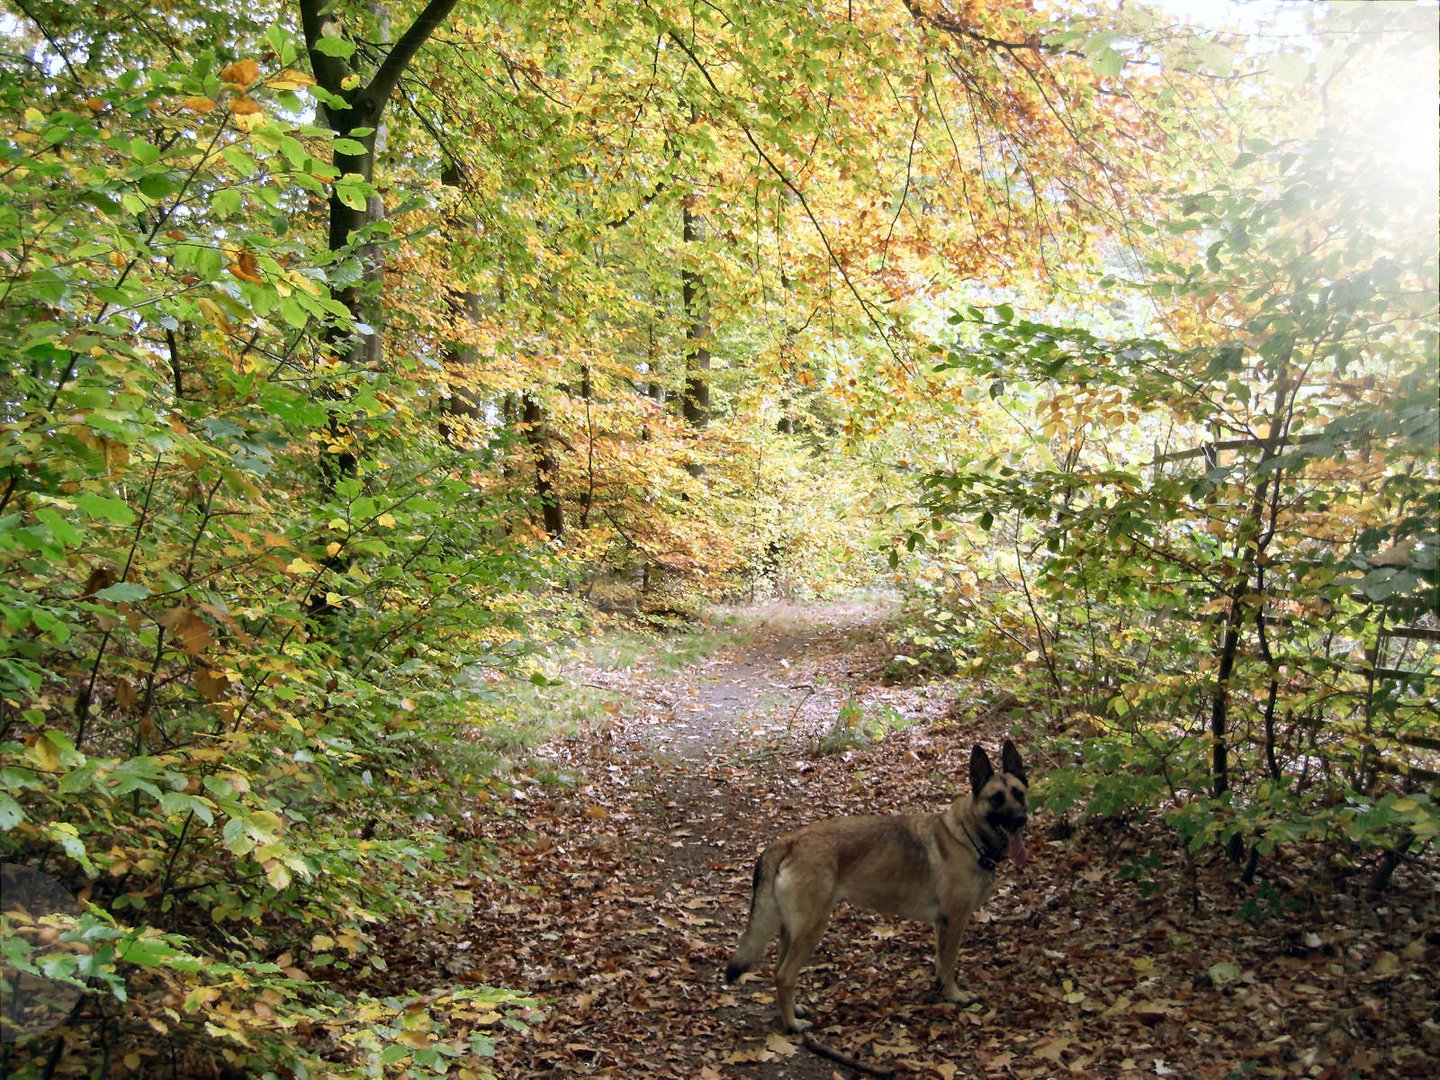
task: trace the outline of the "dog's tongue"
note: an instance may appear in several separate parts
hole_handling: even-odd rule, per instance
[[[1023,867],[1029,862],[1031,857],[1023,836],[1023,828],[1018,828],[1008,833],[1008,843],[1007,854],[1017,867]]]

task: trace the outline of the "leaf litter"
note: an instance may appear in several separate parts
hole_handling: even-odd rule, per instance
[[[747,914],[752,861],[768,841],[803,822],[839,814],[929,811],[943,807],[963,784],[971,744],[995,746],[1012,731],[1010,718],[968,704],[965,688],[946,683],[884,684],[883,612],[818,606],[750,615],[753,631],[739,646],[673,674],[579,672],[622,693],[627,704],[602,726],[548,747],[549,756],[585,778],[572,789],[531,783],[487,831],[496,856],[493,878],[473,882],[475,906],[464,926],[391,926],[389,977],[416,989],[449,978],[514,989],[545,1003],[527,1015],[528,1030],[497,1037],[493,1070],[505,1077],[823,1078],[858,1074],[775,1028],[770,960],[733,987],[720,976]],[[802,980],[820,1044],[869,1071],[916,1077],[1316,1077],[1428,1077],[1440,1053],[1438,881],[1415,868],[1372,904],[1353,879],[1335,878],[1316,854],[1296,847],[1263,897],[1273,910],[1256,917],[1255,892],[1222,857],[1200,865],[1193,878],[1171,834],[1155,821],[1103,821],[1065,829],[1037,814],[1030,867],[1002,867],[995,891],[961,946],[960,980],[978,1002],[964,1010],[939,1002],[930,988],[931,932],[925,925],[841,907]],[[817,757],[810,752],[845,702],[890,710],[915,722],[871,746]],[[1027,749],[1036,778],[1044,763]]]

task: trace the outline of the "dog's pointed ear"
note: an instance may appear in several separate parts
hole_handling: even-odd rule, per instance
[[[1004,743],[1002,751],[1002,766],[1005,772],[1015,776],[1023,782],[1027,782],[1024,766],[1019,753],[1012,741],[1008,740]]]
[[[983,787],[994,774],[994,770],[990,760],[984,749],[976,743],[972,750],[969,767],[969,775],[973,793],[978,796]]]

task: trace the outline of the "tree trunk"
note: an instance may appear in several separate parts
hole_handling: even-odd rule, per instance
[[[373,178],[383,116],[389,99],[415,55],[453,8],[458,0],[431,0],[388,52],[368,82],[362,81],[346,59],[319,50],[322,39],[337,38],[338,22],[329,0],[298,0],[301,24],[314,76],[320,89],[336,100],[320,107],[320,118],[330,130],[359,144],[359,152],[334,151],[333,164],[343,177],[356,175],[368,184]],[[381,269],[379,250],[368,246],[358,253],[362,266],[359,282],[343,286],[335,295],[349,313],[351,328],[339,327],[329,335],[329,344],[352,366],[376,364],[381,359],[378,327],[373,315],[379,304],[365,305],[366,286],[378,292]],[[345,251],[365,225],[384,216],[378,196],[367,196],[361,204],[353,191],[336,184],[329,197],[328,249],[334,253]],[[329,426],[333,441],[343,448],[338,454],[326,455],[328,485],[354,473],[358,462],[338,409],[332,409]],[[356,323],[371,327],[369,335],[353,331]],[[389,23],[381,14],[382,26]]]
[[[478,352],[475,347],[462,341],[458,336],[446,346],[443,362],[445,371],[447,394],[442,403],[442,410],[446,417],[462,418],[468,421],[478,421],[481,414],[480,400],[472,384],[472,378],[478,362]],[[446,301],[462,330],[477,325],[481,316],[481,303],[479,294],[471,288],[451,286],[447,290]],[[442,419],[440,429],[446,440],[461,442],[467,439],[467,424],[454,425]],[[461,186],[462,174],[457,164],[451,161],[442,172],[442,185],[457,189]],[[473,227],[472,223],[453,218],[449,224],[456,232]]]
[[[563,540],[564,528],[564,515],[554,482],[557,471],[557,462],[550,444],[544,408],[533,394],[527,393],[523,396],[521,422],[525,436],[532,449],[536,468],[535,490],[542,509],[542,519],[546,534],[553,540]]]
[[[710,413],[710,397],[709,374],[711,365],[710,340],[710,316],[707,290],[700,272],[694,268],[700,257],[697,251],[687,256],[682,274],[682,299],[687,324],[686,335],[686,375],[682,406],[682,413],[686,421],[697,430],[707,426]],[[706,237],[706,219],[695,210],[693,195],[683,205],[683,238],[686,245],[700,245]]]
[[[1268,432],[1257,468],[1261,475],[1253,489],[1246,516],[1240,521],[1237,556],[1241,565],[1228,596],[1229,604],[1218,657],[1216,681],[1211,710],[1211,774],[1212,794],[1218,799],[1230,789],[1229,724],[1230,683],[1238,655],[1246,608],[1250,604],[1263,603],[1264,576],[1253,586],[1251,582],[1271,537],[1266,524],[1267,496],[1273,483],[1278,498],[1281,470],[1266,471],[1265,466],[1282,452],[1288,433],[1288,402],[1291,387],[1285,372],[1293,346],[1293,341],[1278,358],[1276,382]],[[1232,855],[1238,857],[1238,849],[1232,843]]]

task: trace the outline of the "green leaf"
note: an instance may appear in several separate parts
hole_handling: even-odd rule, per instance
[[[181,792],[171,792],[163,793],[160,800],[161,807],[168,813],[182,816],[192,813],[207,826],[213,824],[214,818],[211,804],[208,800]]]
[[[236,855],[244,855],[250,852],[255,846],[255,842],[249,835],[246,829],[246,823],[244,817],[236,817],[228,821],[222,831],[222,836],[226,848]]]
[[[345,38],[334,36],[324,36],[314,43],[314,51],[326,56],[348,59],[355,51],[354,43]]]
[[[98,599],[116,602],[134,602],[148,597],[153,594],[148,587],[137,583],[125,582],[119,582],[96,592],[94,596]]]
[[[68,823],[61,822],[52,824],[45,829],[46,835],[60,846],[62,850],[88,873],[95,873],[95,868],[81,839],[75,826]]]
[[[127,503],[120,499],[102,495],[92,492],[83,492],[75,497],[75,503],[78,508],[90,516],[118,524],[128,524],[134,521],[135,515]]]
[[[1096,71],[1103,75],[1114,77],[1120,74],[1124,66],[1124,57],[1118,52],[1112,49],[1107,49],[1102,51],[1096,56],[1092,58],[1091,62]]]
[[[156,937],[135,937],[119,943],[116,949],[117,958],[128,963],[144,967],[158,967],[165,961],[181,955],[175,947]]]
[[[380,1060],[383,1065],[393,1065],[407,1058],[411,1052],[407,1046],[397,1043],[392,1043],[381,1052]]]
[[[25,815],[20,806],[10,795],[0,792],[0,831],[10,831],[25,820]]]
[[[360,142],[353,139],[340,137],[333,140],[331,145],[336,152],[353,156],[363,156],[368,152],[367,148]]]
[[[239,189],[227,188],[216,192],[211,199],[211,206],[217,215],[224,217],[228,217],[236,213],[241,207],[243,196]]]
[[[148,173],[140,178],[139,187],[142,193],[152,200],[161,200],[168,197],[177,190],[177,186],[168,173]]]
[[[340,201],[352,209],[362,211],[366,209],[367,190],[368,186],[358,175],[349,174],[335,182],[335,192]]]

